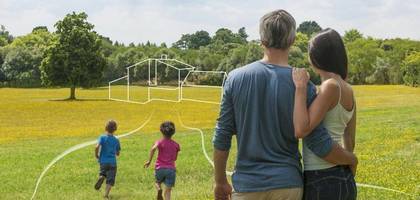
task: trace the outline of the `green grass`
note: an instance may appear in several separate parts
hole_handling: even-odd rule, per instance
[[[173,193],[175,199],[212,199],[212,168],[203,155],[201,148],[201,138],[198,132],[186,130],[179,125],[178,112],[186,125],[203,129],[205,133],[207,151],[211,155],[212,150],[211,139],[219,109],[218,105],[187,102],[176,103],[154,102],[144,105],[102,100],[109,95],[106,89],[78,90],[77,95],[84,101],[57,101],[53,100],[67,97],[69,89],[0,89],[0,179],[3,183],[0,189],[0,199],[29,199],[37,178],[45,166],[56,156],[73,145],[96,139],[103,129],[104,123],[108,118],[115,118],[119,124],[118,134],[127,132],[140,126],[151,112],[155,112],[150,122],[141,130],[135,134],[121,139],[122,150],[119,164],[116,187],[112,191],[112,199],[150,199],[154,198],[153,177],[153,169],[143,169],[142,165],[146,159],[150,147],[161,135],[157,132],[159,123],[164,120],[173,120],[177,125],[178,130],[174,139],[180,143],[182,148],[177,163],[177,182]],[[357,176],[357,182],[381,186],[398,190],[420,197],[420,89],[401,86],[355,86],[358,105],[358,122],[356,150],[360,163]],[[89,146],[68,155],[48,171],[41,184],[36,199],[97,199],[101,197],[101,193],[94,191],[93,186],[97,175],[98,167],[93,155],[93,147]],[[359,199],[417,199],[396,193],[358,187]],[[215,90],[206,93],[203,98],[220,98],[219,92]],[[233,170],[235,158],[235,145],[229,160],[229,169]],[[159,93],[160,97],[171,98],[173,94]],[[203,90],[194,88],[193,95]],[[118,92],[124,97],[124,89]]]

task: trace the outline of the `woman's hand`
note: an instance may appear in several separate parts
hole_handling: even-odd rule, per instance
[[[296,88],[302,88],[306,87],[308,82],[309,82],[310,78],[310,76],[306,69],[302,68],[293,68],[292,75],[293,81],[295,85]]]

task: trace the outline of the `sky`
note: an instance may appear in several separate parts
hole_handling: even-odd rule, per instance
[[[54,30],[54,24],[68,13],[74,11],[78,12],[83,11],[88,14],[88,21],[95,25],[95,29],[99,34],[109,37],[114,41],[123,42],[127,44],[131,42],[137,43],[149,41],[159,44],[163,42],[171,44],[178,40],[182,34],[194,32],[200,30],[206,30],[212,35],[219,28],[223,27],[231,29],[235,32],[241,27],[245,27],[250,39],[259,39],[258,28],[259,18],[267,12],[277,9],[285,9],[294,16],[297,25],[306,20],[314,20],[324,28],[329,27],[335,29],[342,34],[347,30],[355,28],[365,35],[377,38],[408,38],[420,40],[420,0],[325,0],[256,0],[252,1],[240,0],[108,0],[0,0],[0,24],[5,25],[7,30],[14,36],[27,34],[36,26],[47,26],[50,30]]]

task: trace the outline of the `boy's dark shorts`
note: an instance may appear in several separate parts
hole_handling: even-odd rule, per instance
[[[116,175],[117,171],[117,166],[114,164],[100,164],[100,170],[99,175],[102,176],[106,177],[106,184],[109,185],[114,186],[115,182]]]
[[[161,168],[163,169],[159,169],[155,170],[155,174],[156,182],[158,183],[162,183],[162,182],[168,187],[174,187],[176,178],[176,171],[175,169],[171,169]]]

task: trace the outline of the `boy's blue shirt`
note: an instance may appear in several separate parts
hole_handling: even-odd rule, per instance
[[[104,134],[99,137],[98,142],[101,148],[100,147],[99,163],[102,164],[112,164],[116,165],[116,153],[120,151],[121,149],[119,140],[113,135]]]

